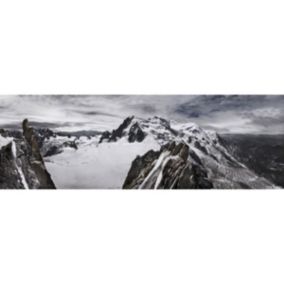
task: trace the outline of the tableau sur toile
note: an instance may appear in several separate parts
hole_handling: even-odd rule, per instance
[[[142,189],[267,189],[280,189],[284,187],[284,95],[16,95],[0,96],[0,189]]]

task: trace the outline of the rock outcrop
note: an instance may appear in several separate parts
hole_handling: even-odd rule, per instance
[[[169,121],[160,117],[156,116],[147,119],[143,119],[133,116],[128,116],[118,128],[113,130],[112,132],[108,131],[103,132],[100,139],[99,143],[106,142],[114,142],[119,140],[119,139],[124,137],[130,143],[138,142],[142,142],[148,135],[155,136],[156,139],[162,141],[169,141],[173,140],[178,135],[178,131],[174,130],[171,126]]]
[[[127,117],[118,128],[112,131],[113,132],[106,131],[102,133],[99,143],[104,142],[102,141],[110,142],[114,142],[116,141],[123,136],[124,132],[128,126],[129,126],[132,121],[134,117],[135,116],[130,116],[132,117]]]
[[[29,127],[27,118],[23,122],[23,134],[25,139],[27,143],[28,150],[30,151],[30,163],[32,168],[36,175],[39,182],[39,188],[42,189],[55,189],[55,186],[51,178],[51,177],[46,168],[41,154],[36,135],[35,134],[32,127]]]
[[[15,138],[9,143],[0,149],[0,188],[13,189],[55,189],[55,185],[52,180],[51,177],[46,168],[42,157],[35,132],[28,124],[28,120],[25,119],[22,124],[23,128],[23,136],[21,139]]]
[[[129,171],[123,186],[124,189],[208,189],[213,188],[213,184],[208,180],[206,170],[201,165],[197,163],[191,158],[189,146],[184,143],[179,143],[171,142],[161,147],[161,151],[155,151],[151,150],[141,157],[139,156],[134,160]]]
[[[22,148],[23,145],[17,147],[17,145],[14,141],[4,146],[0,150],[0,189],[23,189],[33,185],[32,182],[28,185],[27,181],[26,181],[23,169],[27,169],[29,166],[27,163],[27,159],[23,155],[25,149]],[[26,170],[26,176],[30,176],[29,177],[30,182],[35,180],[35,176],[32,176],[32,172]],[[19,153],[19,157],[17,159],[17,153]],[[17,148],[20,148],[19,151],[17,151]]]

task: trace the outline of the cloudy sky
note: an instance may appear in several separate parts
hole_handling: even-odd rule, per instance
[[[135,115],[139,117],[146,118],[156,115],[179,122],[194,122],[207,129],[212,129],[224,133],[249,133],[272,134],[284,133],[284,95],[273,96],[231,95],[226,96],[220,95],[150,95],[96,95],[92,96],[72,95],[23,95],[19,96],[0,96],[0,128],[14,128],[19,126],[21,121],[26,118],[40,126],[45,126],[54,129],[70,131],[75,130],[103,130],[116,128],[126,116]]]

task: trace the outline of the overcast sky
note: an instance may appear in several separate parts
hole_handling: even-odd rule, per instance
[[[93,96],[71,95],[24,95],[20,96],[0,96],[0,128],[16,128],[24,118],[37,122],[39,126],[46,126],[54,129],[67,130],[102,130],[116,128],[126,116],[135,115],[139,117],[146,118],[156,115],[179,122],[194,122],[207,129],[212,129],[224,133],[249,133],[272,134],[284,133],[284,95],[274,96],[230,95],[226,96],[220,95],[171,95],[167,96],[155,95],[110,95]]]

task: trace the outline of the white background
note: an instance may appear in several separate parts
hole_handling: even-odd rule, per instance
[[[178,94],[237,94],[275,94],[284,93],[283,70],[284,66],[283,17],[283,1],[240,0],[236,1],[223,0],[175,1],[148,0],[140,1],[116,1],[11,0],[0,2],[0,94],[7,94]],[[284,234],[283,230],[284,196],[283,191],[234,191],[124,192],[116,191],[22,192],[0,192],[0,283],[58,284],[68,283],[219,283],[283,283]]]

